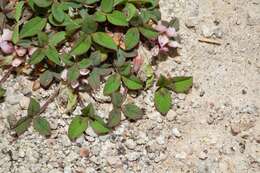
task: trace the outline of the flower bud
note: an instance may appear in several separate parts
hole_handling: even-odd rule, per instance
[[[176,29],[173,27],[169,27],[166,31],[167,36],[172,37],[176,37],[177,35]]]
[[[12,40],[12,36],[13,32],[8,29],[3,29],[2,40],[3,41],[11,41]]]
[[[167,43],[168,45],[169,39],[169,38],[165,35],[159,35],[158,40],[158,41],[160,45],[160,47],[164,47]]]
[[[3,53],[6,54],[12,54],[14,51],[14,46],[10,43],[6,42],[8,41],[2,41],[4,42],[0,42],[0,47]]]
[[[12,66],[15,67],[16,67],[20,66],[23,62],[23,60],[19,58],[15,58],[12,62]]]
[[[27,49],[20,47],[15,47],[15,49],[17,56],[21,57],[25,56],[26,52],[27,54]]]

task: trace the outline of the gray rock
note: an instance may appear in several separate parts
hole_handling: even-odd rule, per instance
[[[106,159],[109,165],[115,168],[118,167],[122,166],[122,162],[120,158],[121,157],[115,156],[108,156]]]
[[[136,144],[134,140],[133,139],[130,139],[126,140],[125,144],[127,148],[131,149],[132,150],[136,148]]]
[[[126,156],[126,158],[130,161],[135,161],[140,158],[141,154],[137,152],[130,152],[132,153],[128,153]]]

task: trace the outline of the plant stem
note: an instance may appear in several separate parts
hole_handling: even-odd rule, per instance
[[[53,102],[55,98],[59,95],[60,89],[60,87],[58,87],[58,89],[52,94],[54,95],[51,95],[48,99],[41,107],[39,114],[43,113],[45,111],[49,104]]]
[[[9,68],[7,72],[2,78],[0,81],[0,85],[4,83],[8,78],[15,68],[15,66],[14,68],[13,66]]]

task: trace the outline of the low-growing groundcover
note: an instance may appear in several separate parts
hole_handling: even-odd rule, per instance
[[[22,134],[32,125],[41,135],[48,136],[52,135],[49,122],[40,115],[59,93],[61,86],[66,86],[68,97],[67,111],[72,113],[78,102],[83,107],[81,115],[74,116],[69,126],[68,135],[70,139],[74,140],[83,134],[90,125],[96,133],[102,135],[107,133],[120,124],[122,114],[131,121],[135,121],[143,117],[144,110],[126,99],[127,93],[140,95],[139,91],[149,89],[155,82],[152,65],[145,63],[142,54],[138,53],[139,46],[143,46],[150,51],[156,60],[163,56],[168,55],[179,46],[177,33],[179,21],[175,18],[168,22],[161,20],[158,0],[37,0],[13,1],[3,0],[0,4],[0,26],[1,30],[0,41],[0,67],[4,69],[3,77],[0,82],[0,99],[4,102],[5,90],[1,85],[8,79],[10,73],[23,74],[34,80],[34,86],[33,90],[37,90],[37,83],[43,88],[48,89],[50,85],[59,83],[57,91],[41,106],[36,99],[31,98],[27,116],[23,117],[14,124],[9,124],[18,136]],[[162,115],[166,115],[171,108],[172,104],[171,92],[182,93],[187,93],[192,86],[192,77],[167,77],[160,75],[156,83],[157,89],[154,95],[154,106]],[[98,101],[93,93],[101,88],[103,89],[103,94],[110,97],[113,107],[107,120],[102,118],[96,114],[93,103],[83,103],[80,97],[79,92],[88,92],[93,99]],[[145,70],[145,79],[139,75],[140,68]]]

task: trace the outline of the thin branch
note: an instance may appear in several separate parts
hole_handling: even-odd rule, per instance
[[[45,111],[49,104],[53,102],[55,98],[59,95],[60,89],[60,87],[58,87],[58,89],[54,92],[52,96],[49,97],[47,101],[43,104],[40,110],[39,114],[43,113]]]
[[[2,78],[0,81],[0,85],[4,83],[9,77],[14,70],[16,68],[12,66],[12,67],[9,68],[7,72]]]

